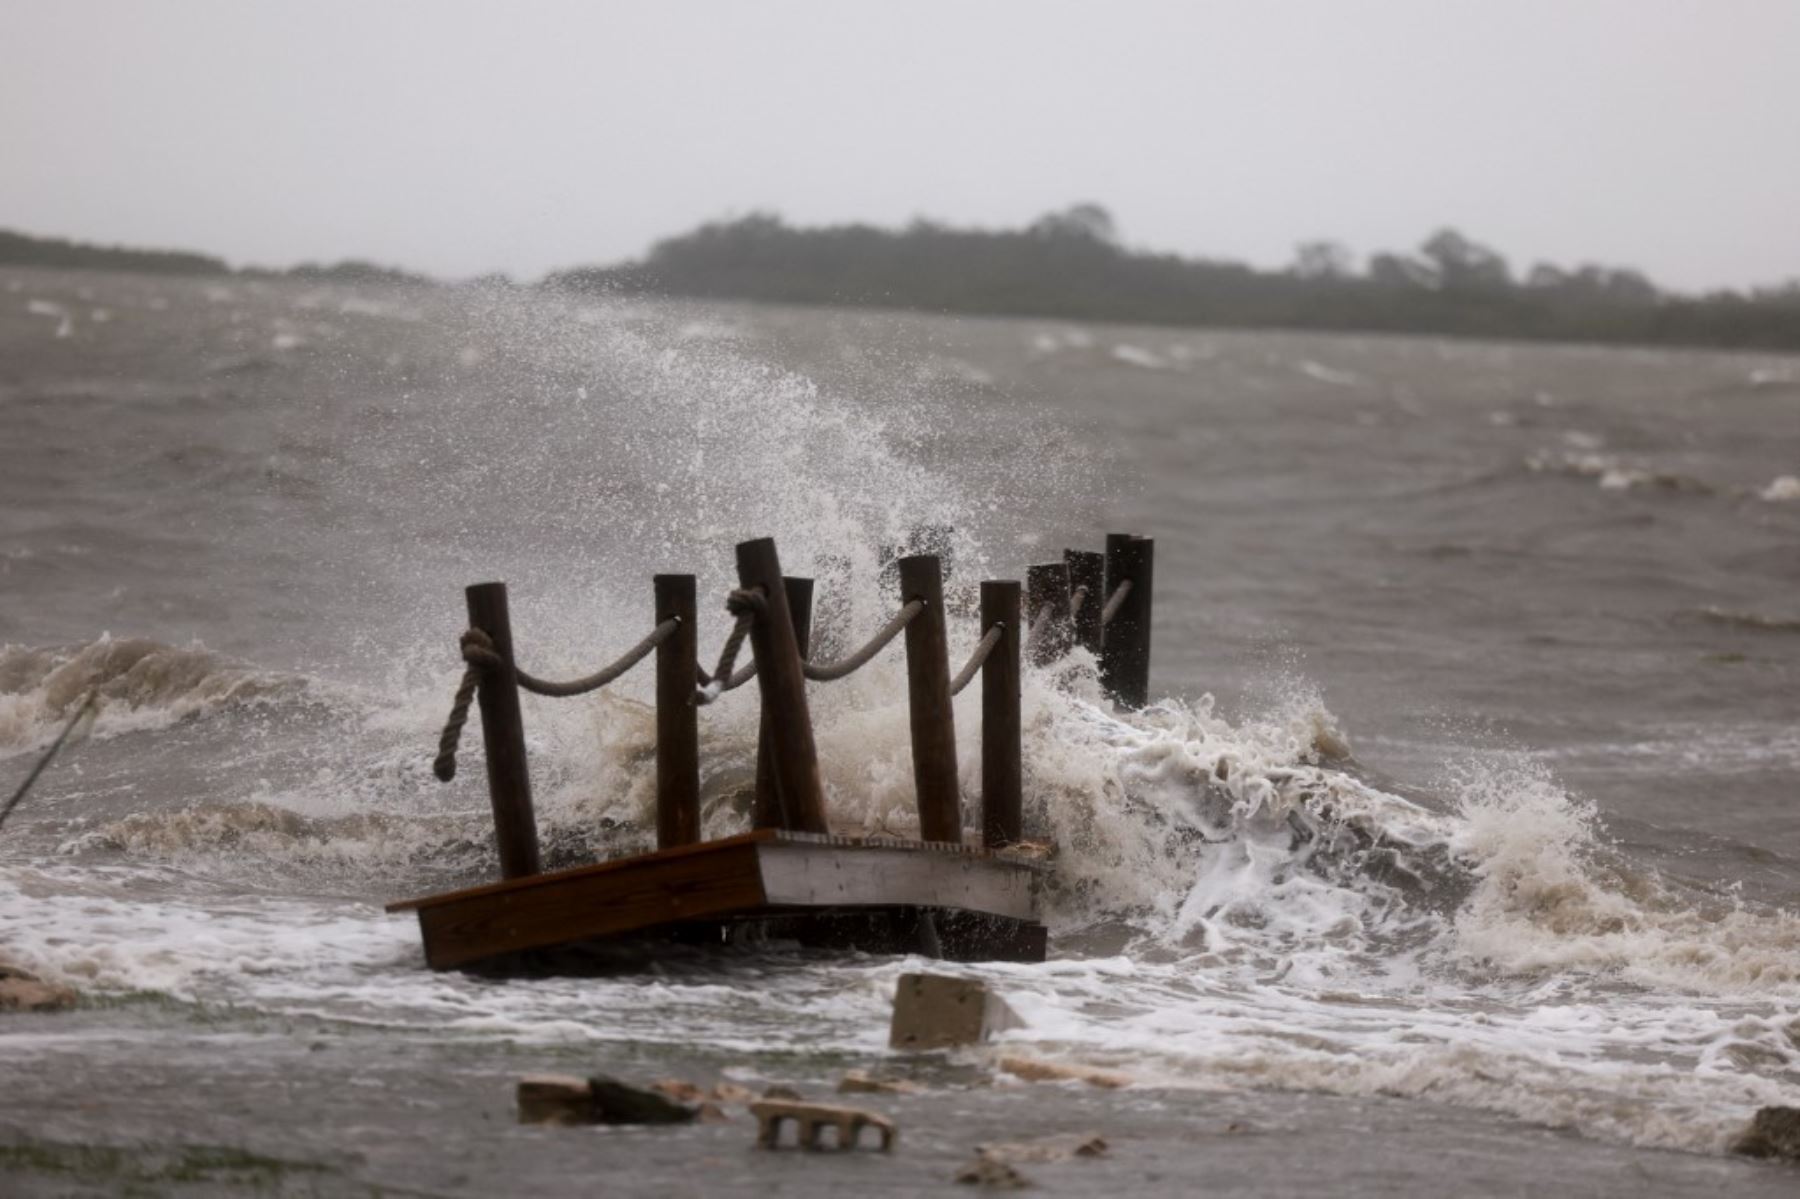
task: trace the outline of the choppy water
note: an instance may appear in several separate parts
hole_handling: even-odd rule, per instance
[[[522,660],[544,675],[591,669],[648,629],[650,573],[691,569],[722,602],[736,539],[773,534],[790,572],[826,575],[820,618],[854,634],[884,617],[875,554],[914,522],[956,525],[959,578],[1010,577],[1117,527],[1157,536],[1156,705],[1137,717],[1111,714],[1080,659],[1026,679],[1027,826],[1058,841],[1049,964],[983,967],[1026,1019],[1006,1047],[1124,1068],[1149,1090],[1318,1092],[1357,1101],[1324,1120],[1349,1129],[1394,1098],[1569,1130],[1585,1145],[1720,1153],[1754,1107],[1800,1099],[1800,362],[1772,357],[1120,328],[738,307],[657,307],[486,293],[413,294],[15,271],[0,273],[0,783],[8,792],[91,685],[106,701],[95,727],[0,833],[0,951],[107,1001],[73,1017],[0,1028],[0,1058],[22,1083],[0,1107],[12,1135],[79,1141],[112,1129],[69,1096],[71,1063],[174,1083],[223,1050],[249,1079],[286,1075],[289,1040],[344,1046],[420,1085],[477,1058],[488,1071],[692,1055],[744,1077],[829,1077],[844,1061],[881,1054],[897,960],[679,962],[645,976],[496,984],[424,971],[411,919],[381,914],[382,901],[485,879],[494,869],[480,770],[439,786],[428,761],[454,680],[463,583],[508,579]],[[643,844],[654,771],[647,671],[591,702],[529,702],[527,718],[546,854],[559,865]],[[833,819],[839,830],[908,829],[912,798],[898,657],[813,695]],[[708,831],[742,828],[756,717],[750,691],[707,710],[703,731]],[[281,1125],[183,1092],[166,1098],[190,1129],[255,1141]],[[958,713],[966,789],[977,790],[978,710]],[[313,1098],[324,1150],[349,1142]],[[701,632],[703,657],[726,630],[722,609]]]

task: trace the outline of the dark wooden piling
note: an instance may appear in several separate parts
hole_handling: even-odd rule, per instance
[[[960,794],[958,790],[954,719],[940,561],[935,555],[913,555],[898,560],[901,603],[922,599],[925,607],[906,625],[905,636],[908,671],[912,750],[921,840],[960,843],[962,838]]]
[[[658,574],[653,579],[656,624],[672,618],[679,622],[673,633],[656,648],[657,778],[657,846],[662,850],[701,841],[698,745],[696,580],[694,575]]]
[[[496,838],[502,877],[509,880],[538,874],[541,868],[512,642],[506,584],[496,582],[472,585],[465,591],[469,626],[487,634],[502,664],[484,671],[480,681],[478,696]]]
[[[1104,627],[1100,675],[1104,687],[1121,706],[1136,710],[1148,704],[1151,643],[1154,540],[1126,534],[1109,534],[1106,543],[1105,594],[1110,597],[1124,579],[1133,583],[1114,619]]]
[[[1071,643],[1070,620],[1070,582],[1066,563],[1031,565],[1027,570],[1025,617],[1027,628],[1036,628],[1039,620],[1047,614],[1047,623],[1038,637],[1029,647],[1031,660],[1034,666],[1045,666],[1060,659],[1067,651]]]
[[[1072,605],[1074,592],[1085,587],[1085,596],[1079,608],[1074,608],[1072,618],[1072,638],[1075,645],[1086,649],[1098,659],[1102,646],[1102,628],[1101,615],[1105,600],[1105,555],[1096,551],[1065,550],[1064,558],[1068,571]]]
[[[764,709],[761,716],[753,809],[753,828],[789,828],[784,813],[785,807],[775,774],[768,711]],[[810,654],[814,581],[808,578],[784,577],[783,582],[798,650],[803,660]]]
[[[765,606],[764,618],[752,621],[750,635],[757,665],[757,680],[769,728],[772,764],[791,830],[827,834],[826,805],[806,696],[802,663],[774,541],[766,538],[740,543],[735,549],[741,588],[761,588]]]
[[[980,586],[980,620],[983,633],[999,624],[1004,630],[982,668],[982,835],[985,848],[995,849],[1017,842],[1022,834],[1022,763],[1020,693],[1020,664],[1023,632],[1020,617],[1020,584],[1016,581],[983,581]]]

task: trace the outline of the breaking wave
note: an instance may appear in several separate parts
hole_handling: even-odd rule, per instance
[[[144,638],[116,638],[106,634],[85,644],[43,648],[0,646],[0,759],[41,747],[53,738],[91,690],[98,694],[100,703],[92,735],[98,737],[162,727],[223,708],[294,695],[307,685],[301,677],[277,675],[227,660],[197,644],[177,647]]]

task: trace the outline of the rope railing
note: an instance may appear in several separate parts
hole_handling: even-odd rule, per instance
[[[738,543],[737,588],[725,597],[732,622],[711,672],[698,664],[695,574],[659,574],[654,579],[658,625],[602,671],[572,680],[545,680],[516,667],[504,582],[477,583],[465,589],[469,623],[459,642],[465,665],[437,746],[434,774],[447,782],[456,776],[460,739],[478,698],[501,874],[511,880],[541,872],[519,691],[560,699],[599,691],[656,652],[657,844],[664,849],[702,840],[697,709],[755,679],[762,696],[755,819],[758,826],[820,833],[829,829],[805,683],[841,680],[867,665],[905,631],[909,727],[922,840],[958,841],[962,830],[954,712],[948,701],[982,677],[983,843],[991,848],[1016,843],[1020,834],[1020,672],[1029,646],[1031,666],[1052,670],[1072,643],[1095,656],[1101,688],[1120,706],[1138,710],[1148,705],[1153,539],[1109,533],[1105,553],[1069,549],[1060,562],[1031,565],[1023,580],[982,580],[977,641],[952,677],[940,556],[916,553],[896,560],[900,604],[855,652],[833,661],[807,661],[815,581],[783,575],[771,538]],[[756,655],[743,652],[746,638],[755,638]]]
[[[498,668],[504,664],[488,634],[479,629],[469,628],[461,635],[460,646],[466,669],[453,698],[452,708],[440,737],[439,751],[434,761],[434,773],[441,781],[448,782],[455,777],[457,748],[482,671]],[[520,688],[538,695],[554,698],[576,697],[603,688],[629,671],[674,633],[680,622],[672,617],[657,625],[648,635],[613,662],[593,674],[563,683],[540,679],[515,666],[514,673]]]
[[[869,662],[897,636],[925,607],[924,600],[913,599],[904,604],[888,622],[872,636],[866,644],[855,652],[834,662],[820,663],[802,662],[803,672],[808,680],[824,682],[845,678]]]
[[[1102,611],[1102,625],[1110,624],[1122,607],[1132,588],[1134,582],[1128,578],[1121,581],[1113,593],[1107,600]]]
[[[922,601],[914,600],[905,605],[861,648],[853,654],[834,662],[818,663],[803,661],[802,668],[806,679],[823,682],[835,681],[848,676],[865,665],[899,634],[923,607]],[[752,661],[731,674],[726,682],[714,689],[709,686],[716,675],[702,678],[700,704],[705,705],[720,695],[738,689],[757,675],[757,664]]]
[[[572,698],[603,688],[626,673],[671,635],[679,624],[679,619],[671,618],[660,623],[651,633],[609,665],[590,675],[565,682],[555,682],[541,679],[515,667],[515,673],[520,687],[531,693],[551,698]],[[489,648],[489,652],[494,664],[499,661]]]
[[[979,672],[1004,634],[1005,625],[996,624],[990,628],[972,652],[969,660],[952,681],[950,685],[950,693],[953,697],[961,693]]]

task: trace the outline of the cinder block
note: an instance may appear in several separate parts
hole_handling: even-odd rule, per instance
[[[980,1043],[999,1030],[1021,1026],[1022,1022],[1006,1003],[979,980],[919,973],[902,974],[897,987],[890,1036],[890,1048],[908,1050],[928,1050]]]

